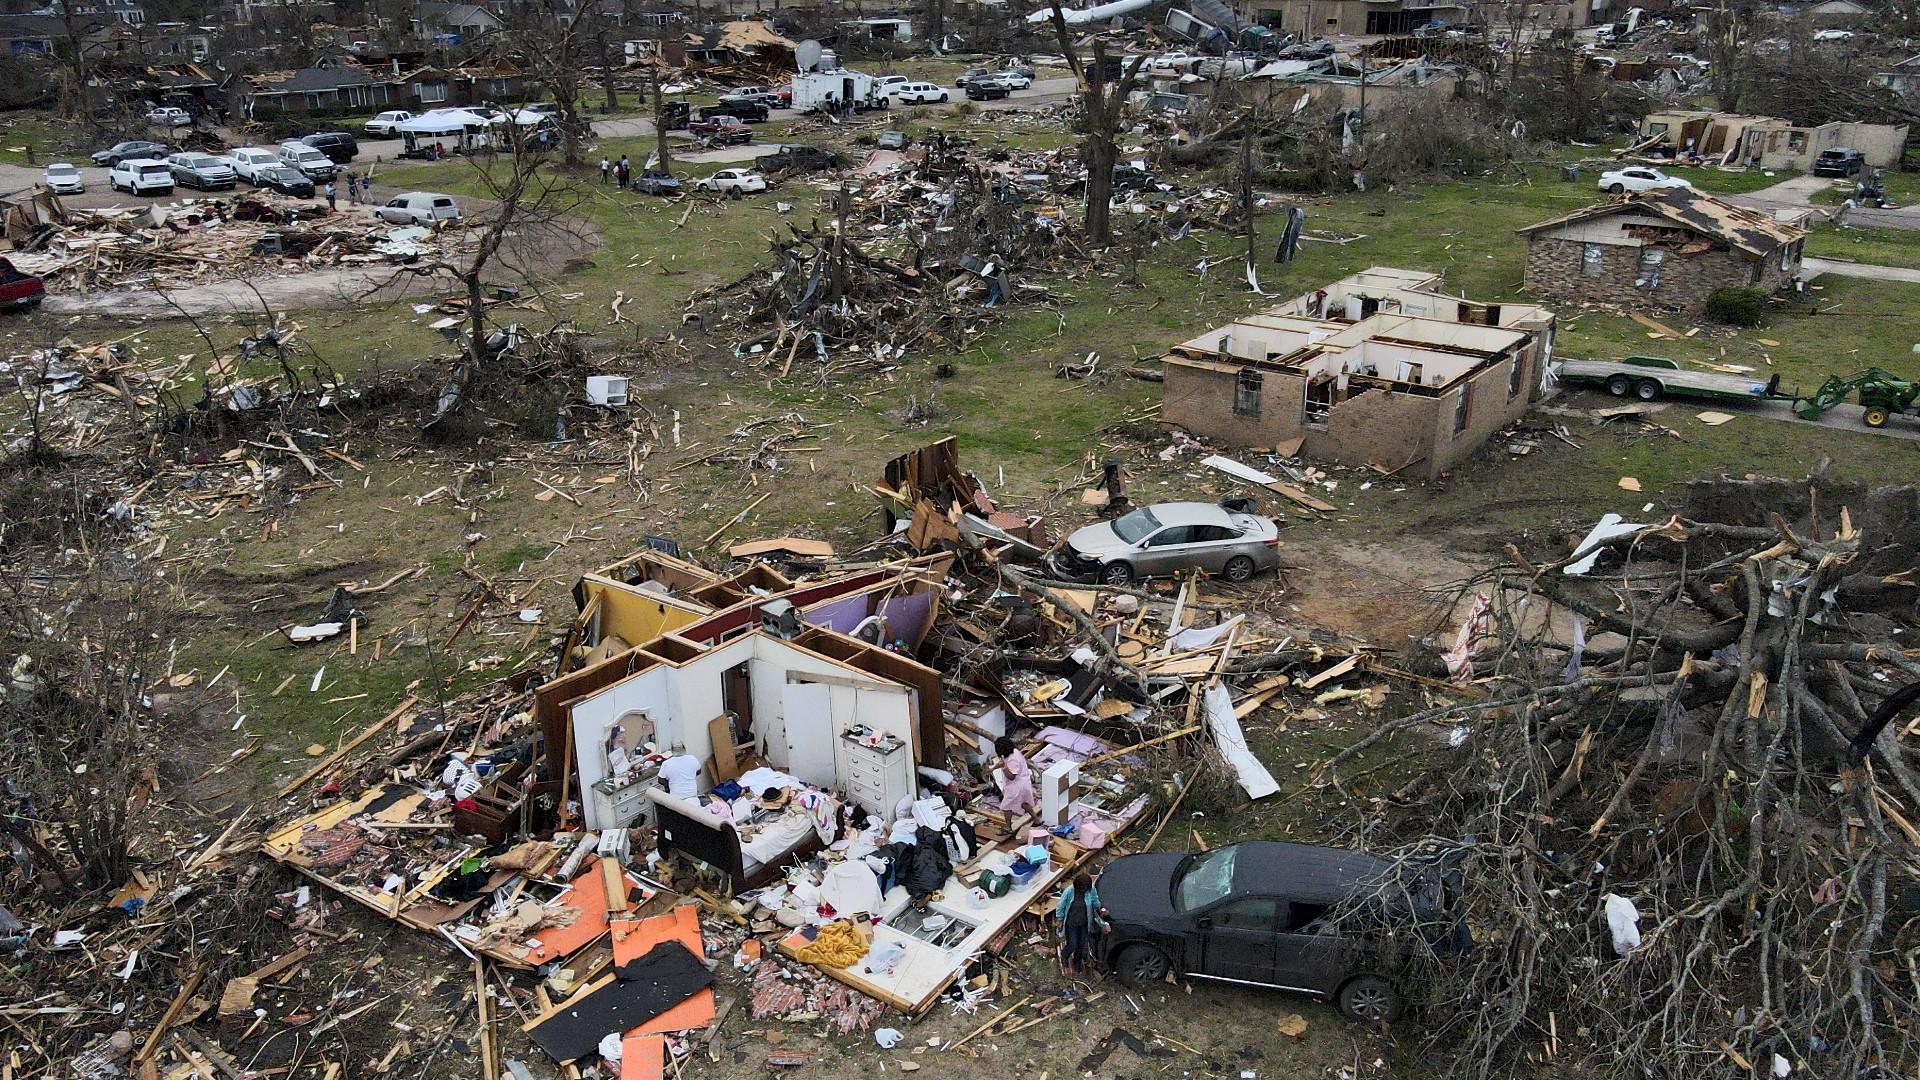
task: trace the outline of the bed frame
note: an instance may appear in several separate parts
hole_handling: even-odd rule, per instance
[[[663,855],[677,851],[719,870],[728,877],[732,891],[736,895],[766,886],[779,878],[788,867],[798,864],[824,848],[817,833],[811,830],[798,842],[775,859],[747,871],[739,834],[732,823],[720,820],[690,801],[676,797],[654,786],[646,792],[656,811],[659,850]]]

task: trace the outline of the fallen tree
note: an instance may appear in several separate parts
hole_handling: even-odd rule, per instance
[[[1749,520],[1670,519],[1537,566],[1510,547],[1511,561],[1470,582],[1473,612],[1449,663],[1487,696],[1468,705],[1443,704],[1391,720],[1331,760],[1326,774],[1365,812],[1355,824],[1362,845],[1395,856],[1408,875],[1452,884],[1436,930],[1465,919],[1476,945],[1460,954],[1442,932],[1417,946],[1410,985],[1453,1077],[1532,1075],[1549,1062],[1608,1077],[1693,1077],[1727,1072],[1851,1076],[1910,1075],[1917,1060],[1910,1020],[1920,993],[1920,832],[1913,823],[1920,787],[1899,720],[1920,671],[1898,642],[1913,627],[1910,520],[1887,510],[1912,498],[1851,492],[1873,520],[1861,522],[1816,488]],[[1354,765],[1392,745],[1414,769],[1394,791],[1358,791],[1381,774]],[[1574,558],[1599,548],[1611,569],[1569,575]],[[1589,628],[1612,637],[1588,649]]]

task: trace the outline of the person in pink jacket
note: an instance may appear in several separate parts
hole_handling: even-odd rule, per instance
[[[1031,812],[1037,802],[1029,762],[1011,738],[1002,736],[995,741],[995,748],[1001,759],[995,774],[1001,790],[1001,808],[1012,818]]]

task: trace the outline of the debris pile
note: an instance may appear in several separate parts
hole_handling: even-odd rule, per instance
[[[176,287],[212,277],[230,277],[241,267],[249,274],[298,272],[316,267],[414,263],[444,243],[437,232],[416,226],[396,227],[375,219],[330,212],[321,205],[253,192],[232,198],[192,200],[127,209],[66,210],[61,220],[46,220],[19,239],[10,258],[19,270],[42,277],[51,290],[80,292],[123,286]]]
[[[1774,481],[1696,483],[1681,514],[1640,525],[1608,516],[1569,554],[1538,563],[1509,546],[1510,561],[1469,583],[1463,624],[1445,663],[1470,700],[1398,715],[1332,759],[1327,774],[1363,813],[1354,828],[1399,854],[1410,874],[1441,872],[1450,890],[1442,920],[1466,919],[1475,947],[1465,955],[1428,954],[1427,1008],[1456,1075],[1485,1075],[1549,1059],[1578,1060],[1609,1076],[1683,1077],[1718,1068],[1862,1076],[1910,1056],[1916,946],[1920,791],[1906,717],[1920,691],[1920,667],[1901,643],[1914,629],[1915,489],[1848,490],[1815,478],[1803,486]],[[1416,771],[1389,783],[1350,765],[1391,739]]]

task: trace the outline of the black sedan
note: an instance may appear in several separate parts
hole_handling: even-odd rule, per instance
[[[1405,1002],[1395,978],[1405,954],[1375,941],[1343,936],[1330,924],[1329,914],[1369,897],[1364,906],[1382,922],[1438,925],[1443,905],[1439,877],[1422,872],[1409,890],[1394,874],[1394,864],[1357,852],[1295,843],[1250,841],[1192,854],[1143,854],[1117,858],[1100,878],[1099,890],[1113,928],[1103,946],[1105,962],[1127,983],[1138,985],[1161,980],[1171,971],[1187,977],[1284,989],[1334,1001],[1349,1018],[1368,1022],[1389,1022],[1399,1017]]]
[[[166,144],[143,140],[120,142],[107,149],[95,152],[90,155],[92,162],[97,166],[110,168],[125,160],[144,158],[163,160],[170,156],[173,151]]]
[[[288,165],[262,165],[256,169],[251,183],[257,188],[265,188],[287,196],[310,198],[315,195],[316,189],[313,181],[297,169]]]
[[[967,99],[978,101],[1002,99],[1009,97],[1012,89],[1004,82],[996,78],[989,77],[975,79],[968,82],[965,88]]]

